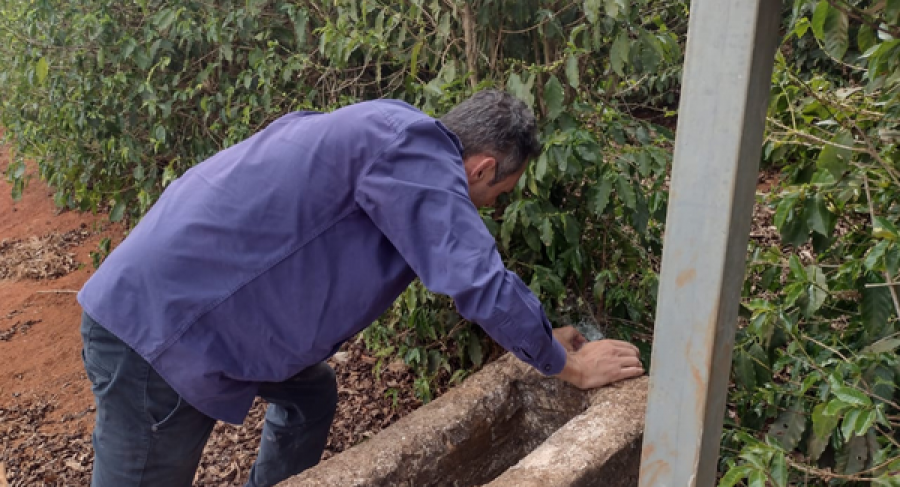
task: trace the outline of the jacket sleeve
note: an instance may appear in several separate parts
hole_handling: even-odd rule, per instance
[[[458,140],[437,120],[420,120],[407,126],[367,168],[357,181],[356,201],[391,242],[430,291],[450,296],[463,317],[478,324],[497,342],[520,359],[547,375],[559,374],[565,364],[566,352],[560,343],[553,338],[551,326],[538,299],[517,275],[505,268],[493,237],[488,231],[470,198]]]

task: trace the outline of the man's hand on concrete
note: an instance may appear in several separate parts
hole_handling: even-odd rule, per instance
[[[557,377],[581,389],[589,389],[601,387],[617,381],[640,376],[644,373],[637,347],[624,341],[605,339],[587,343],[583,336],[571,327],[566,327],[554,330],[554,335],[563,345],[567,352],[567,361],[563,370]]]

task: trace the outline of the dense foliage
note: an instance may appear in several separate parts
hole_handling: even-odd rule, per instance
[[[742,449],[738,466],[730,470],[724,486],[746,477],[751,485],[807,483],[900,485],[900,444],[897,388],[900,378],[897,287],[893,286],[900,263],[900,235],[897,230],[900,187],[900,2],[796,2],[787,18],[785,42],[776,60],[764,162],[779,169],[782,182],[768,199],[781,242],[752,241],[743,303],[748,323],[739,333],[734,360],[735,387],[730,399],[734,413],[724,440],[726,448]]]
[[[401,98],[437,116],[471,92],[484,87],[504,87],[528,102],[540,116],[544,153],[530,167],[514,195],[483,216],[509,263],[539,294],[554,322],[597,321],[607,335],[638,341],[646,354],[652,329],[683,50],[689,4],[675,0],[524,0],[333,0],[160,1],[0,0],[0,121],[16,157],[5,172],[18,193],[26,182],[24,158],[36,159],[42,176],[54,186],[58,204],[86,210],[108,210],[112,219],[136,222],[170,181],[212,153],[237,142],[288,110],[332,108],[375,96]],[[783,43],[776,61],[763,167],[779,179],[760,200],[761,229],[773,224],[778,232],[753,234],[722,454],[723,485],[851,484],[875,479],[883,485],[900,485],[889,473],[900,471],[900,438],[894,430],[900,420],[898,299],[892,283],[900,266],[898,143],[900,139],[900,0],[796,0],[785,6]],[[483,362],[491,349],[482,331],[458,317],[450,301],[415,285],[363,337],[388,360],[399,356],[419,372],[418,395],[429,399],[436,376],[460,378]]]

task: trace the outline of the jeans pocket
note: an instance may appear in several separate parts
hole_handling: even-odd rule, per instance
[[[177,398],[176,403],[174,408],[160,420],[156,422],[151,425],[151,429],[154,433],[159,431],[164,428],[170,423],[171,423],[181,408],[183,404],[183,398],[179,395]],[[151,417],[153,416],[151,413]]]
[[[125,351],[125,346],[119,339],[103,328],[92,319],[86,315],[83,319],[81,330],[83,343],[82,356],[86,372],[95,392],[103,388],[111,381],[121,364]]]
[[[112,381],[112,376],[107,372],[93,365],[89,362],[85,360],[85,370],[91,385],[92,392],[96,395],[100,395]]]
[[[146,383],[144,408],[150,419],[151,429],[154,433],[162,430],[178,420],[179,412],[188,405],[179,394],[154,370],[150,367]]]

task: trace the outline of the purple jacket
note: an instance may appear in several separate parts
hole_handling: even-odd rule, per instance
[[[193,167],[166,189],[158,201],[85,285],[77,297],[85,312],[141,354],[186,401],[210,417],[232,423],[242,422],[254,399],[259,381],[283,381],[307,367],[330,357],[344,341],[361,331],[385,312],[417,275],[429,290],[452,297],[461,315],[478,324],[502,346],[546,375],[560,373],[566,360],[564,348],[554,338],[540,302],[517,276],[505,268],[492,237],[469,197],[459,140],[436,120],[400,101],[381,100],[355,104],[330,113],[296,112],[281,117],[260,132]]]

